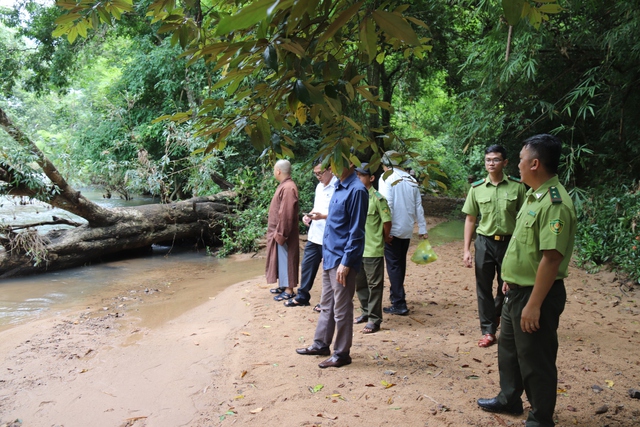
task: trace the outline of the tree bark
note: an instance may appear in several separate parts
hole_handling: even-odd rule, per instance
[[[4,194],[15,196],[28,196],[75,214],[87,220],[86,224],[67,223],[75,228],[53,230],[42,236],[32,233],[24,239],[15,231],[22,227],[3,226],[0,230],[0,243],[4,248],[0,253],[0,278],[31,274],[79,266],[119,252],[140,249],[162,242],[178,242],[187,239],[212,244],[217,242],[223,220],[233,215],[235,208],[231,202],[236,194],[232,192],[224,192],[214,196],[197,198],[169,204],[158,204],[124,208],[104,208],[89,200],[69,185],[52,163],[31,140],[14,125],[1,108],[0,111],[0,126],[27,152],[32,154],[52,184],[43,183],[40,188],[34,188],[34,180],[12,167],[9,161],[0,161],[0,188]],[[52,217],[52,222],[60,221]]]

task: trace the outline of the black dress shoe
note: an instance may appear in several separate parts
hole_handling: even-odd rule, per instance
[[[522,402],[516,404],[508,405],[504,405],[499,402],[497,398],[492,398],[490,399],[478,399],[477,404],[484,410],[490,412],[499,413],[503,413],[516,415],[520,415],[523,413],[523,409]]]
[[[390,307],[385,307],[383,308],[383,312],[387,314],[403,315],[408,315],[410,311],[406,308],[399,308],[392,306]]]
[[[344,357],[340,357],[336,355],[334,355],[322,362],[318,365],[320,368],[336,367],[341,367],[349,364],[353,361],[352,360],[350,356]]]
[[[320,355],[325,356],[330,354],[330,352],[329,348],[318,348],[311,346],[310,347],[304,348],[300,348],[296,349],[296,353],[303,355]]]

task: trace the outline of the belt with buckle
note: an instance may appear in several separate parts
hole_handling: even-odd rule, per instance
[[[510,238],[513,236],[509,235],[495,235],[491,236],[484,236],[490,240],[496,241],[500,241],[502,242],[510,240]]]

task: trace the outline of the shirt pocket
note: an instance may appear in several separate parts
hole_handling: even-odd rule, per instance
[[[517,213],[517,200],[518,198],[516,193],[507,193],[502,197],[500,199],[500,205],[501,209],[510,213],[514,215]]]
[[[489,218],[492,212],[492,205],[491,200],[488,196],[487,198],[477,198],[478,207],[481,215],[484,218]]]
[[[514,236],[517,240],[527,245],[531,245],[534,243],[535,231],[537,220],[538,215],[532,211],[528,211],[525,209],[521,209],[516,218],[517,223],[521,225],[518,227]]]

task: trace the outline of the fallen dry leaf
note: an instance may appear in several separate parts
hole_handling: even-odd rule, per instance
[[[252,414],[256,414],[262,411],[264,409],[261,407],[259,408],[258,408],[248,411]]]
[[[244,379],[244,377],[247,373],[247,371],[245,370],[243,370],[240,375],[242,379],[243,377]]]

